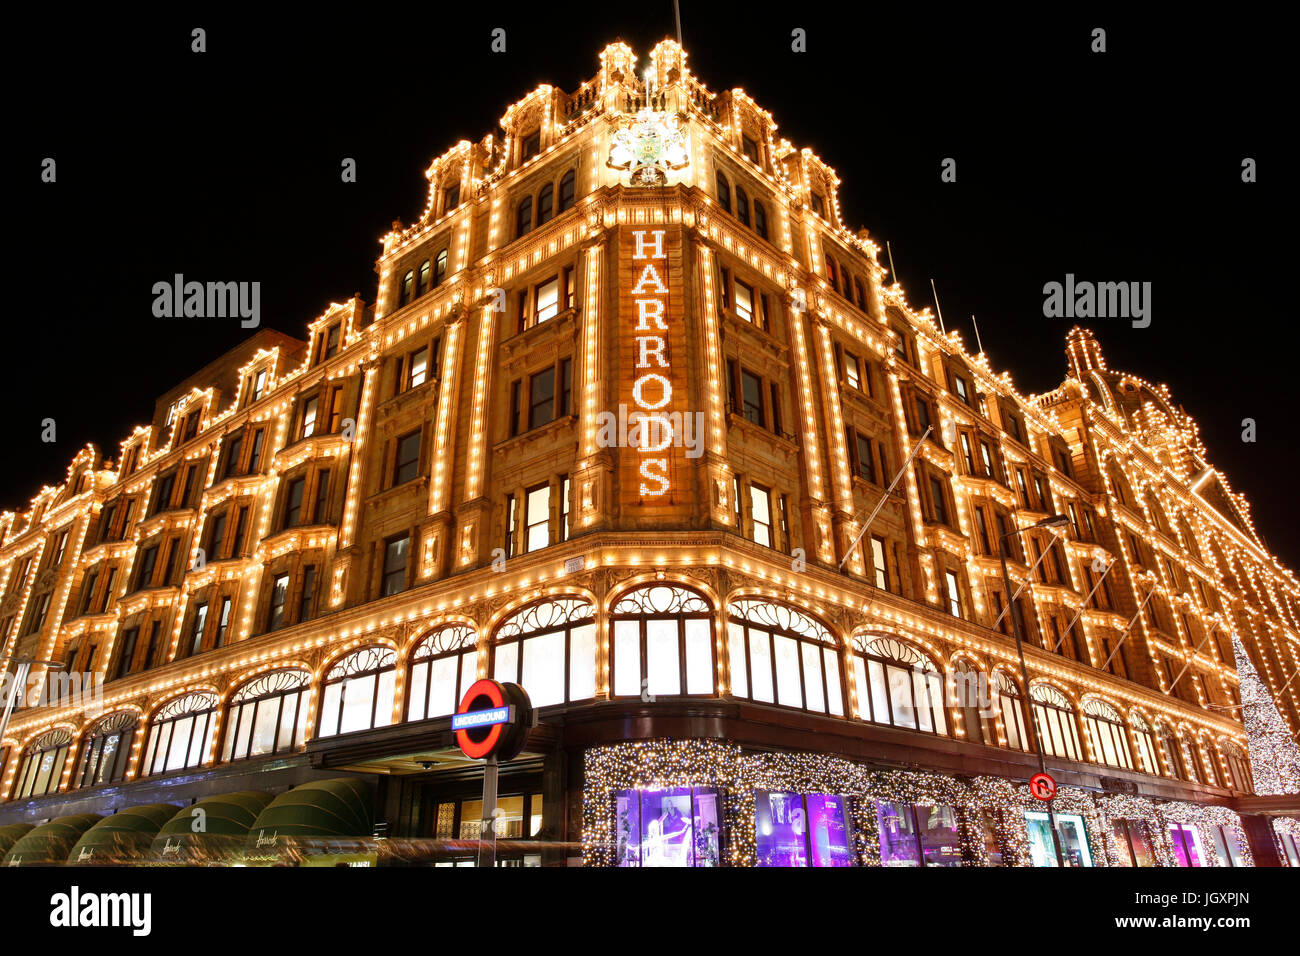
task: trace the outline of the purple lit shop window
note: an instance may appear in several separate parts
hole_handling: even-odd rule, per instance
[[[881,865],[889,867],[921,867],[921,861],[914,818],[911,805],[904,803],[877,802],[877,818],[879,826]]]
[[[957,817],[955,809],[949,806],[931,806],[915,805],[915,810],[925,866],[930,867],[938,866],[949,867],[962,866],[962,856]]]
[[[797,793],[759,790],[754,792],[755,804],[755,828],[758,866],[799,867],[808,866],[807,837],[807,819],[801,795]]]
[[[615,832],[617,865],[655,867],[720,866],[719,795],[711,788],[680,787],[657,790],[626,790],[615,793]]]
[[[855,856],[851,846],[846,800],[839,795],[811,794],[805,797],[809,827],[809,840],[812,866],[846,867],[855,865]]]

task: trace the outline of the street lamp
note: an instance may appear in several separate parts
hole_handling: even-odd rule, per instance
[[[999,553],[1003,582],[1008,601],[1008,611],[1012,620],[1012,629],[1018,652],[1024,690],[1024,699],[1028,710],[1027,717],[1032,743],[1038,757],[1040,772],[1046,774],[1045,756],[1037,733],[1020,625],[1020,620],[1013,608],[1014,604],[1006,561],[1005,540],[1011,536],[1038,529],[1054,529],[1068,526],[1071,520],[1066,516],[1057,514],[1044,519],[1028,527],[1010,531],[999,538]],[[1058,866],[1063,868],[1065,864],[1055,819],[1054,798],[1048,801],[1049,828],[1051,832]]]

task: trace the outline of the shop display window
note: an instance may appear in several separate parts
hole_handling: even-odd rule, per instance
[[[1080,815],[1056,813],[1055,818],[1065,864],[1071,867],[1089,867],[1093,865],[1087,839],[1084,821]],[[1054,867],[1058,865],[1047,812],[1026,811],[1025,816],[1030,845],[1032,865],[1040,867]]]
[[[721,859],[720,829],[721,817],[721,801],[718,791],[712,788],[679,787],[654,790],[623,790],[615,793],[615,817],[618,865],[654,867],[699,866],[719,866]]]

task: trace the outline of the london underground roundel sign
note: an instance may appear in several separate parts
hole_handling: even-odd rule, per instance
[[[1030,777],[1029,786],[1032,796],[1043,802],[1051,801],[1056,794],[1057,786],[1055,781],[1049,774],[1039,772]]]
[[[469,687],[452,718],[452,725],[458,745],[465,755],[474,759],[494,758],[510,760],[521,751],[532,722],[532,708],[527,692],[519,684],[498,682],[490,679],[480,679]]]

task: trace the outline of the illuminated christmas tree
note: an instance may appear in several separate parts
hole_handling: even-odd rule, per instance
[[[1249,755],[1255,790],[1259,794],[1300,793],[1300,748],[1287,729],[1267,686],[1257,674],[1238,637],[1234,635],[1233,644],[1241,696],[1243,722],[1249,738]]]

